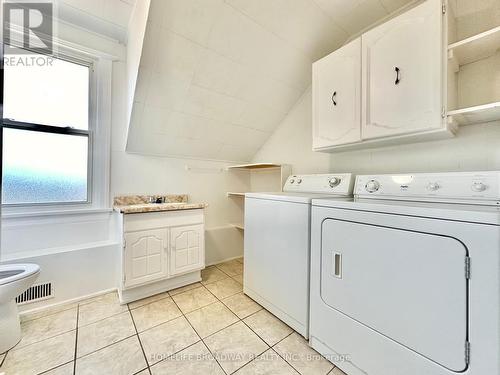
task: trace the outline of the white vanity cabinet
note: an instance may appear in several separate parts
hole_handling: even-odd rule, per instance
[[[173,276],[200,269],[204,267],[204,230],[203,225],[196,225],[175,227],[170,230],[170,275]]]
[[[444,65],[446,45],[443,33],[445,18],[442,0],[427,0],[404,13],[366,32],[362,36],[313,64],[313,151],[332,151],[362,148],[449,137],[453,136],[454,127],[446,122]],[[338,102],[332,106],[334,92]]]
[[[314,63],[312,68],[313,74],[313,148],[318,150],[327,147],[361,141],[361,133],[360,129],[361,117],[361,38],[358,38],[322,59]]]
[[[201,280],[200,272],[205,266],[204,221],[204,209],[193,209],[127,214],[120,214],[123,237],[123,244],[121,261],[122,271],[122,277],[119,290],[120,298],[123,303],[128,302],[196,282]]]
[[[169,244],[168,237],[168,228],[144,230],[124,234],[124,286],[130,287],[154,281],[168,277],[168,267],[167,269]]]

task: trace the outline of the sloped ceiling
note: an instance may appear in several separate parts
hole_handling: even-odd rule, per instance
[[[235,161],[249,161],[272,133],[310,84],[311,78],[311,63],[341,46],[350,37],[413,0],[152,0],[141,59],[127,143],[127,151],[146,154]]]

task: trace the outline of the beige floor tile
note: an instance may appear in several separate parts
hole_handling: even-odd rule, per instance
[[[268,349],[268,346],[243,323],[239,322],[211,336],[204,340],[208,347],[218,360],[222,367],[228,374],[232,373]]]
[[[262,307],[246,295],[242,293],[238,293],[238,294],[228,297],[221,301],[234,313],[241,319],[243,319],[252,314],[262,309]]]
[[[156,301],[161,300],[165,298],[168,298],[169,296],[168,292],[163,292],[165,293],[160,293],[140,300],[129,303],[128,304],[129,308],[132,309],[143,306]]]
[[[134,375],[150,375],[150,373],[148,369],[144,369],[146,370],[143,370],[136,374]]]
[[[81,357],[95,351],[131,336],[136,333],[129,311],[104,319],[92,324],[79,328],[77,340],[77,357]]]
[[[178,294],[191,290],[201,287],[202,287],[202,284],[198,282],[199,283],[195,283],[191,284],[178,288],[171,290],[168,292],[170,296],[174,296],[174,295]]]
[[[128,309],[127,305],[120,305],[117,294],[113,292],[93,299],[80,304],[78,323],[79,327],[96,322],[100,320],[129,310]]]
[[[285,361],[275,352],[271,349],[270,349],[239,370],[234,374],[239,375],[297,375],[297,372]]]
[[[223,299],[230,296],[238,293],[242,291],[242,285],[231,278],[226,279],[222,280],[206,285],[206,288],[218,298]]]
[[[145,330],[178,317],[182,315],[181,311],[178,308],[171,298],[166,298],[161,300],[148,304],[133,310],[131,310],[132,315],[138,331],[141,332]]]
[[[5,352],[4,354],[0,354],[0,366],[1,366],[5,357]]]
[[[232,260],[230,261],[218,264],[215,266],[225,273],[230,276],[235,276],[243,273],[243,265],[240,261],[236,260]]]
[[[18,349],[10,350],[7,354],[0,371],[8,375],[15,374],[37,374],[49,370],[73,360],[75,348],[75,339],[76,331],[72,331],[47,339],[42,342],[38,342]]]
[[[42,374],[44,375],[73,375],[74,367],[74,363],[73,361],[61,366],[60,366],[45,373]]]
[[[183,293],[174,295],[172,298],[182,311],[185,314],[210,304],[218,300],[206,289],[203,287],[194,289],[193,289]]]
[[[343,372],[343,371],[336,367],[337,368],[335,368],[327,375],[347,375],[347,374]]]
[[[221,271],[216,267],[215,266],[211,266],[201,271],[202,281],[202,283],[206,285],[207,284],[227,278],[228,278],[228,275]]]
[[[75,374],[80,375],[112,374],[115,375],[130,375],[140,371],[147,367],[147,366],[137,335],[131,337],[76,360],[76,370]]]
[[[200,340],[198,336],[186,319],[183,316],[165,323],[139,334],[149,364],[153,364],[161,360],[165,359],[169,356],[195,343]]]
[[[244,264],[244,258],[242,257],[235,259],[237,261],[243,264]]]
[[[327,374],[333,367],[333,365],[321,356],[309,346],[306,340],[296,333],[293,333],[274,347],[274,350],[279,354],[298,371],[303,375],[316,375]]]
[[[180,375],[193,375],[197,374],[208,375],[224,375],[223,371],[208,350],[204,344],[201,341],[151,367],[152,375],[167,375],[171,374]]]
[[[220,302],[217,302],[187,314],[186,317],[200,336],[204,338],[234,323],[239,320],[237,316],[232,313],[225,305]]]
[[[55,306],[51,306],[43,309],[31,312],[20,312],[20,319],[22,323],[36,319],[48,316],[56,313],[75,308],[79,305],[76,301],[75,303],[69,303]]]
[[[243,274],[239,274],[241,275],[232,276],[232,280],[233,279],[239,283],[243,285]]]
[[[291,328],[277,318],[266,310],[262,309],[262,310],[244,319],[245,323],[270,346],[274,345],[294,331]]]
[[[22,334],[21,341],[17,344],[16,349],[37,342],[53,337],[62,333],[71,331],[76,329],[77,308],[76,307],[69,310],[63,311],[37,319],[25,322],[21,324]]]

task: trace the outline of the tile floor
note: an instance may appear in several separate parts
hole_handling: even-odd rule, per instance
[[[120,305],[115,292],[77,303],[65,305],[22,317],[22,338],[19,344],[5,355],[0,355],[0,375],[29,375],[33,374],[64,375],[76,374],[107,375],[135,374],[146,375],[174,374],[185,375],[197,374],[276,375],[298,374],[307,375],[343,375],[341,371],[333,366],[308,346],[307,342],[290,328],[242,293],[243,259],[238,259],[206,268],[202,273],[202,282],[160,294],[125,305]]]

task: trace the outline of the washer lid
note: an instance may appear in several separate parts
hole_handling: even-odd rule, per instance
[[[326,198],[334,200],[346,200],[350,199],[343,196],[337,196],[329,194],[308,193],[288,192],[260,192],[258,193],[246,193],[244,198],[256,199],[260,199],[280,201],[297,203],[310,204],[313,199],[317,199]]]

